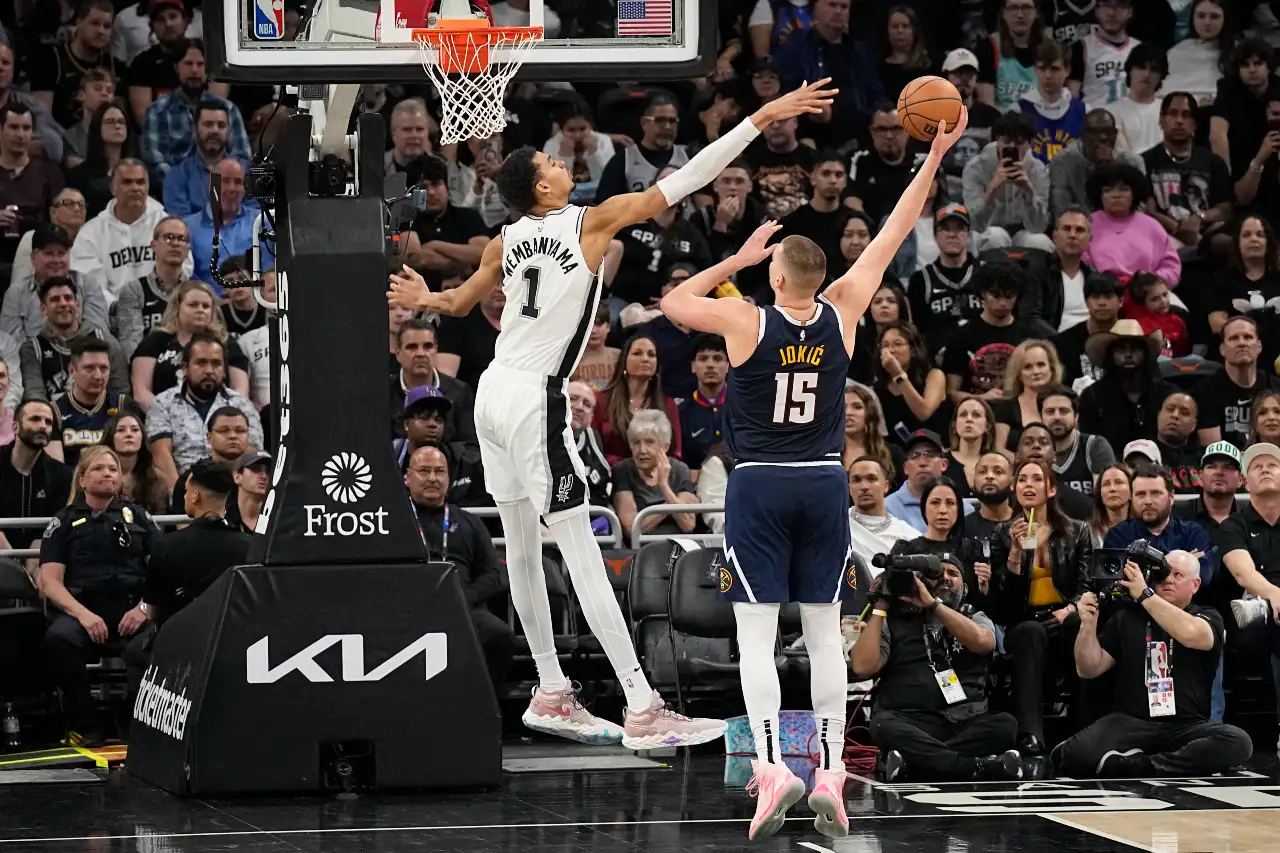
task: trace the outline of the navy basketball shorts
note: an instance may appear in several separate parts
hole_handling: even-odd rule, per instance
[[[729,476],[726,493],[725,550],[726,564],[719,579],[722,600],[758,603],[795,602],[811,604],[832,603],[857,594],[852,562],[848,488],[845,472],[838,463],[794,467],[745,463],[735,468]]]

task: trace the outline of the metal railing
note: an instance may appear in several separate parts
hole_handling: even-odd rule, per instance
[[[610,545],[616,548],[624,547],[624,541],[621,521],[615,512],[607,507],[591,505],[588,510],[590,517],[603,517],[609,520],[611,531],[611,535],[599,535],[594,538],[598,543]],[[498,518],[498,511],[496,507],[465,507],[466,512],[481,518]],[[495,537],[491,540],[496,547],[505,547],[506,542],[505,537]],[[543,535],[543,542],[552,544],[556,541],[554,535]]]
[[[725,513],[724,504],[702,503],[692,504],[662,504],[646,507],[638,511],[631,527],[631,549],[637,550],[646,542],[676,539],[685,539],[705,544],[710,543],[720,544],[723,540],[723,534],[708,533],[698,534],[694,533],[660,534],[641,532],[642,522],[646,517],[662,514],[681,513]]]
[[[16,517],[14,518],[0,518],[0,531],[11,528],[45,528],[53,517]],[[178,515],[156,515],[151,518],[161,527],[189,523],[193,520],[184,514]],[[39,556],[39,549],[0,549],[0,557],[19,559]]]
[[[612,508],[592,506],[588,509],[591,517],[603,516],[610,522],[611,534],[596,537],[597,542],[617,548],[625,547],[621,522]],[[12,528],[44,528],[51,521],[51,517],[17,517],[15,518],[0,518],[0,530]],[[172,526],[192,522],[191,518],[185,515],[158,515],[151,518],[162,527]],[[39,556],[39,549],[0,549],[0,557],[22,559]],[[494,518],[499,515],[496,507],[465,508],[467,512],[480,518]],[[505,547],[505,537],[494,537],[493,542],[496,547]],[[555,543],[554,536],[543,537],[545,542]]]
[[[670,534],[641,533],[641,522],[648,516],[678,512],[700,514],[709,513],[725,513],[723,504],[697,503],[693,504],[658,504],[639,510],[633,522],[629,545],[635,551],[644,543],[679,538],[706,544],[711,543],[718,544],[723,541],[723,534],[710,533]],[[608,507],[591,506],[588,513],[592,517],[604,517],[610,522],[611,535],[595,536],[597,542],[621,549],[625,544],[621,522],[616,513]],[[0,518],[0,529],[43,527],[50,521],[50,517]],[[0,556],[20,559],[39,556],[39,549],[0,549]],[[161,527],[187,523],[192,520],[184,515],[162,515],[152,517]],[[465,510],[478,518],[494,518],[498,516],[497,507],[470,507]],[[1199,494],[1181,494],[1174,497],[1176,502],[1195,500]],[[1250,497],[1247,492],[1236,493],[1236,503],[1246,503]],[[505,537],[493,537],[495,547],[505,547]],[[554,544],[554,536],[545,536],[542,541]]]

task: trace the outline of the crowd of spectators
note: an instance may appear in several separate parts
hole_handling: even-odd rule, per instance
[[[647,187],[766,101],[810,78],[831,76],[841,95],[824,114],[778,122],[699,194],[614,238],[600,272],[607,288],[568,396],[593,503],[615,510],[625,535],[721,532],[720,513],[638,514],[649,506],[721,502],[733,461],[722,439],[728,360],[724,342],[669,321],[657,304],[673,285],[733,253],[766,218],[824,246],[832,279],[858,260],[925,154],[901,126],[892,100],[917,75],[945,75],[967,100],[970,121],[860,324],[846,395],[846,444],[854,549],[865,559],[901,547],[949,554],[1011,671],[1012,734],[1003,741],[1031,756],[1045,751],[1044,688],[1058,678],[1085,685],[1068,662],[1081,619],[1084,574],[1094,549],[1147,539],[1163,550],[1197,553],[1200,577],[1175,579],[1227,618],[1210,651],[1221,661],[1223,645],[1280,653],[1264,611],[1280,611],[1280,576],[1271,533],[1280,516],[1280,377],[1280,85],[1272,43],[1280,41],[1273,5],[1252,0],[995,0],[757,0],[719,3],[719,55],[709,77],[644,86],[591,83],[513,86],[504,133],[455,145],[438,144],[439,97],[425,86],[364,86],[355,113],[378,112],[388,121],[386,167],[426,189],[426,207],[402,238],[403,257],[439,289],[463,282],[509,216],[493,181],[505,151],[530,144],[567,161],[582,204]],[[206,459],[235,469],[223,513],[232,527],[250,533],[262,505],[272,429],[267,313],[247,290],[220,286],[241,276],[259,205],[244,197],[244,170],[294,108],[280,88],[211,81],[205,66],[198,1],[27,0],[0,12],[0,450],[0,516],[48,516],[106,482],[142,510],[183,512],[191,469]],[[489,505],[472,413],[475,382],[492,359],[506,299],[498,288],[462,319],[391,312],[387,320],[391,442],[421,516]],[[467,537],[448,538],[488,597],[495,552]],[[717,296],[770,302],[763,268],[723,283]],[[548,0],[565,35],[599,35],[586,7]],[[85,450],[101,444],[114,450],[114,481],[85,467]],[[213,258],[210,175],[220,177],[221,254]],[[41,547],[38,530],[0,530],[0,548]],[[1225,705],[1219,664],[1206,717],[1221,720]],[[523,3],[493,3],[494,18],[520,23]],[[1084,726],[1095,703],[1081,686],[1072,709]],[[289,7],[291,38],[308,10]]]

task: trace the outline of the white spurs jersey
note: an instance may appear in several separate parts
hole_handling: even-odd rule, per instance
[[[1081,96],[1087,109],[1103,107],[1121,100],[1127,93],[1125,63],[1133,47],[1140,43],[1136,39],[1128,38],[1121,44],[1117,45],[1100,37],[1096,29],[1081,41],[1083,53],[1083,78],[1081,82]]]
[[[580,239],[586,208],[570,204],[540,217],[529,215],[502,228],[503,259],[503,290],[507,301],[501,317],[501,330],[495,344],[494,364],[567,380],[581,359],[600,299],[599,271],[590,269],[583,255]]]

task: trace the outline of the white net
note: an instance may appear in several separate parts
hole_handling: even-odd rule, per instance
[[[428,76],[441,96],[442,106],[441,143],[451,144],[470,138],[486,138],[504,130],[506,122],[504,96],[507,86],[523,63],[528,51],[541,39],[540,28],[508,31],[489,29],[461,31],[438,31],[433,37],[425,34],[417,38],[421,61]],[[480,71],[450,73],[444,69],[473,69],[479,67]]]

